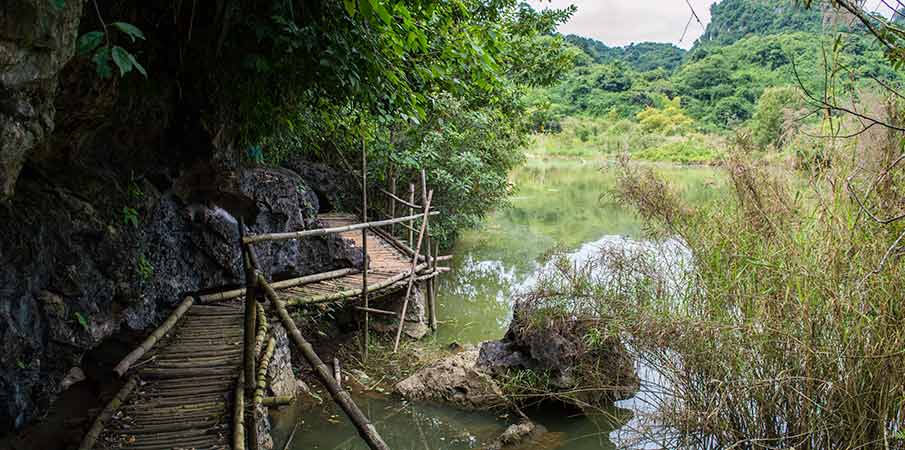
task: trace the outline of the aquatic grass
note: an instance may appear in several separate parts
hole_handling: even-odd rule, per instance
[[[664,180],[650,170],[625,164],[617,197],[633,205],[659,236],[676,238],[694,257],[683,270],[664,270],[658,246],[642,252],[604,251],[597,262],[598,270],[565,271],[539,285],[532,298],[537,310],[556,311],[562,320],[594,317],[604,335],[620,337],[646,372],[632,425],[636,442],[655,442],[667,448],[791,448],[802,449],[905,448],[902,432],[905,419],[905,306],[902,301],[905,268],[884,256],[903,229],[902,225],[883,226],[870,222],[844,186],[852,176],[855,183],[872,178],[844,164],[859,158],[834,157],[835,165],[800,180],[797,175],[756,164],[743,157],[731,157],[723,164],[734,193],[718,203],[690,205]]]

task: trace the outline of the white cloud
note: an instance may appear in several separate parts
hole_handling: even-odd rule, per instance
[[[683,41],[679,42],[686,24],[691,16],[691,12],[685,0],[527,0],[535,9],[551,8],[563,8],[575,3],[578,9],[569,22],[560,26],[559,31],[565,34],[574,34],[597,39],[611,46],[623,46],[631,43],[648,41],[673,43],[684,48],[689,48],[703,32],[703,27],[696,22],[692,22]],[[717,0],[689,0],[695,11],[706,26],[710,19],[710,7]]]

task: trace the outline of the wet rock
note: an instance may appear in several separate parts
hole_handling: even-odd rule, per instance
[[[417,340],[422,338],[430,332],[426,317],[426,299],[419,287],[414,287],[406,309],[406,318],[403,333],[410,338]],[[371,314],[371,329],[381,333],[397,333],[399,321],[397,317]],[[404,302],[405,290],[392,294],[379,301],[377,308],[395,312],[401,314]]]
[[[85,380],[86,378],[84,371],[78,367],[73,367],[67,374],[61,382],[60,387],[61,391],[64,391],[74,384]]]
[[[605,337],[592,346],[587,344],[586,337],[595,322],[578,320],[565,323],[559,322],[546,327],[535,324],[530,325],[526,310],[517,304],[508,332],[503,339],[482,344],[477,362],[477,368],[498,377],[512,370],[531,370],[541,372],[550,377],[550,387],[558,391],[578,391],[578,394],[567,396],[576,406],[599,405],[630,397],[638,390],[640,383],[633,360],[618,337]]]
[[[273,358],[268,369],[268,374],[269,388],[274,396],[295,396],[299,388],[297,379],[292,369],[291,350],[291,344],[286,330],[272,317],[270,321],[271,327],[271,332],[276,342]]]
[[[359,369],[351,369],[346,372],[350,374],[357,383],[363,386],[367,386],[371,384],[372,380],[370,376],[363,371]]]
[[[500,388],[488,374],[476,369],[475,365],[478,357],[478,351],[474,349],[456,354],[436,362],[430,366],[420,370],[408,378],[396,384],[395,391],[410,400],[428,400],[448,403],[467,410],[483,410],[495,408],[505,404]]]
[[[539,437],[547,432],[546,428],[526,419],[519,423],[511,425],[493,442],[484,449],[487,450],[500,450],[520,448],[530,448],[529,444],[538,439]]]
[[[311,187],[313,193],[317,196],[320,212],[347,210],[351,207],[360,205],[360,201],[355,193],[360,191],[360,180],[345,172],[324,164],[307,161],[300,155],[295,157],[290,157],[283,165],[298,174],[305,181],[306,185]]]

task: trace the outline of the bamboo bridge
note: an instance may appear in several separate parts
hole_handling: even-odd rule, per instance
[[[246,287],[185,297],[163,323],[113,369],[126,382],[95,419],[79,449],[151,450],[156,449],[256,449],[261,406],[284,404],[292,399],[268,396],[268,369],[276,342],[270,332],[271,323],[280,323],[336,403],[341,407],[371,449],[389,449],[376,430],[299,331],[287,309],[328,302],[348,302],[361,315],[367,331],[370,314],[392,315],[399,320],[393,351],[397,350],[405,322],[407,307],[416,281],[424,284],[427,291],[428,320],[432,329],[436,329],[435,276],[448,270],[436,264],[450,257],[437,256],[438,246],[430,244],[429,218],[439,213],[430,209],[432,191],[428,191],[422,170],[422,204],[414,203],[414,184],[409,187],[409,201],[396,196],[394,181],[389,192],[384,190],[390,218],[368,222],[366,214],[320,214],[321,228],[285,233],[244,236],[245,224],[239,224]],[[255,243],[298,239],[336,234],[362,248],[366,269],[348,268],[270,283],[260,268],[254,248]],[[369,302],[397,292],[405,292],[401,313],[376,308]],[[364,333],[363,357],[367,358],[368,333]],[[394,218],[398,205],[410,214]],[[367,195],[363,195],[363,211],[368,211]],[[409,237],[397,238],[396,230]]]

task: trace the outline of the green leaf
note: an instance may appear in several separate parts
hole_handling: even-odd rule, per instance
[[[94,62],[97,74],[102,78],[107,79],[111,77],[113,73],[110,64],[110,51],[108,47],[102,47],[96,52],[92,58],[92,62]]]
[[[124,76],[124,75],[132,70],[132,60],[134,59],[130,53],[126,50],[118,46],[114,46],[112,50],[112,57],[114,62],[120,71],[120,76]]]
[[[75,316],[79,324],[87,331],[89,327],[88,321],[84,315],[83,315],[79,312],[75,312]]]
[[[343,0],[344,6],[348,14],[352,17],[356,16],[357,10],[356,1],[354,0]]]
[[[78,39],[77,45],[78,53],[83,56],[89,54],[100,46],[104,39],[104,33],[100,31],[92,31],[84,34]]]
[[[63,9],[65,6],[65,0],[51,0],[51,4],[56,8],[59,9]]]
[[[128,54],[129,58],[134,68],[146,78],[147,78],[147,73],[145,69],[136,59],[131,53]]]
[[[392,22],[392,17],[386,9],[381,3],[380,0],[367,0],[373,10],[383,21],[386,25],[390,25]]]
[[[117,28],[127,35],[135,42],[136,38],[143,40],[145,39],[143,32],[138,28],[131,24],[124,22],[113,22],[111,25]]]

